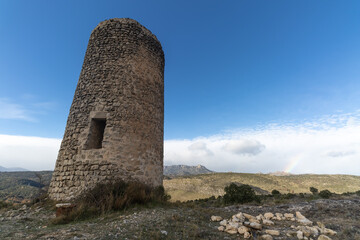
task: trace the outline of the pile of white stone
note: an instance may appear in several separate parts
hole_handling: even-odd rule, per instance
[[[320,240],[332,240],[329,236],[333,236],[337,234],[337,232],[327,228],[321,223],[317,221],[317,226],[313,226],[313,222],[308,219],[299,212],[296,212],[295,215],[291,213],[274,213],[268,212],[263,215],[254,216],[241,212],[234,215],[229,219],[224,219],[220,216],[211,216],[211,221],[220,222],[218,229],[220,231],[226,232],[230,234],[241,234],[246,239],[250,238],[254,232],[261,237],[258,239],[268,240],[272,240],[274,236],[279,236],[282,234],[279,230],[272,229],[276,221],[281,221],[290,222],[291,226],[287,230],[283,230],[283,234],[289,237],[297,237],[298,239],[311,240],[317,239]],[[295,226],[295,222],[300,225]]]

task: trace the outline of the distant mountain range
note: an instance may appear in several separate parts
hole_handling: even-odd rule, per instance
[[[189,175],[206,174],[214,172],[201,165],[194,166],[180,165],[172,165],[170,166],[164,166],[164,172],[163,174],[167,176],[185,176]]]
[[[0,172],[10,172],[25,171],[30,171],[28,170],[23,168],[15,167],[11,168],[7,168],[0,166]]]

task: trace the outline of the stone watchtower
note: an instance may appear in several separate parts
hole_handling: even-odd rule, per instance
[[[134,20],[130,19],[112,19],[101,22],[91,33],[84,61],[68,118],[66,127],[49,189],[49,195],[51,199],[62,201],[70,200],[78,196],[82,191],[94,187],[96,183],[118,179],[139,181],[152,186],[162,185],[163,169],[163,130],[164,108],[164,54],[160,43],[151,32]]]

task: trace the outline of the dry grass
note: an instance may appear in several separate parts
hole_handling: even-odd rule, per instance
[[[171,196],[166,195],[163,187],[161,186],[154,188],[139,182],[130,182],[118,181],[113,183],[99,183],[96,187],[85,193],[79,198],[74,201],[75,207],[68,213],[55,218],[53,222],[55,224],[60,224],[67,223],[72,221],[81,220],[108,213],[112,211],[117,211],[129,208],[135,205],[144,205],[150,203],[165,203]]]
[[[225,186],[229,185],[231,182],[246,184],[260,188],[269,192],[270,193],[275,189],[279,190],[282,193],[310,193],[310,187],[316,187],[319,191],[327,189],[335,193],[354,192],[360,190],[360,176],[342,175],[315,175],[311,174],[284,176],[273,176],[266,174],[232,173],[213,173],[209,174],[181,177],[164,180],[164,186],[166,190],[172,197],[171,201],[184,201],[191,200],[213,196],[223,195]]]

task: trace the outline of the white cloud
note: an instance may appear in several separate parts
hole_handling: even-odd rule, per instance
[[[28,137],[22,136],[0,135],[0,166],[7,167],[21,167],[30,170],[53,170],[55,165],[57,154],[60,147],[61,140],[52,138]]]
[[[55,103],[53,102],[43,102],[35,101],[35,96],[30,95],[28,96],[22,96],[26,101],[22,104],[15,103],[7,98],[0,98],[0,119],[4,119],[23,120],[32,122],[36,121],[36,115],[41,115],[45,114],[54,107]]]
[[[273,124],[252,130],[248,129],[240,129],[208,137],[199,137],[194,139],[174,140],[166,140],[164,144],[164,157],[165,165],[179,164],[192,165],[204,165],[212,170],[219,171],[248,172],[270,172],[282,170],[289,171],[293,173],[306,173],[349,174],[360,175],[360,111],[350,114],[334,115],[298,124]],[[6,167],[22,167],[32,170],[53,169],[54,167],[61,139],[0,135],[0,165]]]
[[[165,165],[182,164],[193,165],[202,164],[215,171],[256,172],[289,171],[293,173],[325,173],[332,174],[339,173],[360,175],[360,130],[360,111],[350,114],[346,114],[326,116],[322,118],[297,124],[273,124],[252,130],[246,129],[235,130],[222,134],[206,137],[182,140],[165,140]],[[200,155],[191,151],[193,145],[200,141],[212,155]]]
[[[242,155],[256,155],[263,151],[265,147],[264,145],[259,142],[255,140],[244,139],[242,140],[236,140],[230,141],[224,145],[224,150],[231,152],[235,154]]]
[[[210,156],[214,154],[207,148],[207,146],[205,142],[197,141],[199,142],[195,142],[188,147],[188,148],[193,154],[205,156]]]
[[[0,119],[17,119],[29,121],[33,121],[34,120],[27,111],[22,105],[16,104],[11,102],[7,99],[0,99]]]

